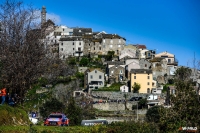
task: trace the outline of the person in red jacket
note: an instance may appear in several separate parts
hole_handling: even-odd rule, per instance
[[[4,105],[6,94],[6,88],[3,88],[1,91],[0,95],[2,98],[1,106],[3,103]]]

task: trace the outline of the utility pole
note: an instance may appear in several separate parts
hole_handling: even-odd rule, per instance
[[[138,120],[138,101],[137,103],[137,122]]]

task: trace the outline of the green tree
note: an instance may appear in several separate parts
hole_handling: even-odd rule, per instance
[[[82,66],[87,66],[89,62],[89,59],[85,57],[83,57],[80,61],[79,65]]]
[[[191,69],[184,67],[180,67],[182,68],[177,69],[175,75],[175,83],[176,93],[175,95],[171,95],[170,98],[172,105],[172,107],[168,109],[161,115],[160,124],[160,130],[161,128],[164,132],[169,131],[174,131],[178,129],[180,127],[198,127],[200,122],[200,116],[199,118],[200,110],[200,103],[198,99],[198,95],[190,79],[191,73]]]
[[[105,57],[107,61],[111,61],[114,55],[115,51],[108,51],[107,55]]]
[[[76,103],[74,98],[72,97],[71,97],[68,102],[68,104],[65,112],[66,112],[67,115],[70,120],[70,125],[80,125],[82,120],[82,110]]]
[[[69,57],[67,60],[68,64],[71,65],[76,65],[76,58],[74,57]]]
[[[159,123],[160,122],[161,112],[164,108],[163,106],[155,106],[151,107],[151,108],[147,110],[146,117],[146,118],[148,122],[152,122]]]
[[[132,87],[133,89],[133,93],[139,93],[139,91],[141,87],[139,83],[135,83]]]
[[[169,86],[165,85],[163,87],[162,93],[168,92],[167,91],[168,87]]]
[[[48,116],[49,114],[53,112],[64,112],[64,104],[56,99],[57,98],[53,98],[49,101],[47,101],[38,109],[40,109],[40,113],[43,118],[49,117]]]
[[[168,79],[168,83],[170,84],[174,84],[174,79]]]
[[[147,108],[147,99],[145,98],[141,99],[140,99],[138,103],[138,108],[144,109],[142,108]]]

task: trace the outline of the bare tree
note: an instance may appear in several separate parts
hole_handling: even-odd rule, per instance
[[[50,54],[45,54],[47,53],[47,49],[44,44],[41,40],[43,39],[44,35],[44,29],[40,30],[40,24],[36,21],[40,15],[35,13],[38,11],[31,6],[25,6],[22,1],[9,0],[5,0],[5,2],[0,5],[0,22],[1,26],[0,39],[0,60],[2,64],[0,79],[3,85],[8,88],[9,92],[16,93],[21,97],[21,101],[23,101],[24,96],[27,90],[31,88],[31,85],[37,81],[39,77],[49,71],[48,67],[57,63],[50,57]]]

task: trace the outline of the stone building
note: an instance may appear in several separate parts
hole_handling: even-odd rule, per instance
[[[75,57],[83,56],[84,41],[83,43],[82,37],[77,37],[79,36],[73,37],[67,37],[63,36],[60,38],[59,49],[59,57],[62,59],[64,59],[70,56],[77,56]]]
[[[167,60],[165,58],[161,57],[156,57],[151,60],[150,61],[152,64],[151,68],[153,72],[153,78],[155,81],[156,79],[158,83],[161,84],[161,83],[165,83],[167,82],[166,79],[165,75],[167,74],[167,67],[168,69],[167,64]]]
[[[120,82],[125,80],[126,79],[125,74],[125,64],[124,62],[114,61],[116,62],[110,61],[108,62],[107,63],[107,71],[108,79],[115,79],[115,82]]]
[[[126,42],[125,38],[118,36],[120,35],[114,34],[106,34],[105,32],[101,32],[97,33],[95,32],[92,34],[88,34],[83,36],[83,39],[85,43],[84,48],[84,55],[89,54],[96,54],[105,55],[109,52],[107,51],[114,51],[115,53],[115,55],[119,55],[120,53],[124,48]]]

